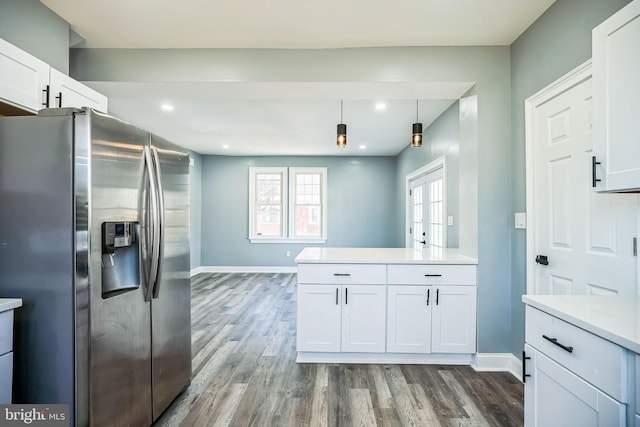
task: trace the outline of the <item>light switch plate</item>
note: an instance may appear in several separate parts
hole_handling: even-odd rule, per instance
[[[526,227],[526,213],[515,213],[515,228],[518,229],[525,229]]]
[[[447,222],[448,226],[453,226],[454,224],[454,217],[452,216],[448,216],[447,218]]]

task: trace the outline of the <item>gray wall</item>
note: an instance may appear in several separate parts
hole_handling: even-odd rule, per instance
[[[67,22],[61,18],[37,0],[0,0],[0,37],[45,62],[64,73],[69,73],[69,40],[70,28]]]
[[[514,212],[524,212],[526,207],[525,198],[525,134],[524,101],[529,97],[581,64],[591,57],[591,30],[630,1],[626,0],[557,0],[535,23],[511,45],[511,62],[512,142],[512,166],[514,171],[512,188]],[[524,306],[520,298],[526,291],[526,243],[524,230],[512,230],[512,237],[512,325],[512,352],[516,355],[520,355],[524,344]],[[514,225],[511,217],[509,225]]]
[[[406,231],[405,219],[406,215],[406,175],[426,165],[437,158],[445,156],[446,165],[447,215],[454,216],[454,226],[447,226],[447,247],[458,248],[459,212],[459,173],[460,145],[459,130],[460,126],[459,103],[456,102],[447,110],[423,132],[423,146],[419,148],[406,147],[397,157],[397,167],[395,192],[399,199],[396,203],[398,210],[399,228],[397,233],[403,240],[400,246],[404,246],[404,238]]]
[[[395,159],[391,157],[238,157],[209,155],[202,158],[202,266],[295,266],[294,259],[302,248],[312,244],[266,243],[250,243],[248,239],[249,166],[327,166],[327,171],[327,229],[328,233],[327,246],[351,247],[394,247],[398,242],[393,229],[396,221],[395,192]],[[291,257],[286,256],[287,251],[291,251]]]
[[[190,166],[190,183],[190,246],[191,250],[190,255],[190,268],[193,269],[202,265],[201,261],[202,215],[202,162],[202,155],[191,151],[190,156],[194,164]]]

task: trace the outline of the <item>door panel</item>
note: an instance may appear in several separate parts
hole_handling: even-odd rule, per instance
[[[342,287],[343,296],[342,315],[342,339],[341,352],[385,352],[386,304],[386,287],[378,285],[346,285]]]
[[[149,324],[150,308],[144,299],[144,283],[142,279],[140,288],[108,298],[103,298],[102,287],[101,226],[104,221],[141,221],[139,207],[143,173],[142,149],[148,141],[148,133],[112,118],[90,111],[76,117],[76,154],[79,160],[79,168],[84,167],[81,161],[86,150],[90,155],[89,173],[90,177],[90,236],[89,272],[90,294],[90,370],[91,424],[105,426],[149,425],[151,421],[150,332]],[[87,216],[79,211],[78,221],[86,220]],[[90,148],[82,147],[88,139],[91,143]],[[80,173],[76,173],[77,178],[76,185],[80,186]]]
[[[297,297],[298,302],[297,319],[297,351],[302,352],[306,351],[339,352],[340,350],[342,289],[340,285],[298,284]]]
[[[431,286],[411,286],[393,285],[388,287],[387,352],[404,353],[429,353],[431,349],[431,309],[435,296]]]
[[[435,304],[432,308],[432,320],[433,324],[432,337],[432,353],[475,353],[476,349],[476,286],[442,286],[432,288],[435,290]]]
[[[152,317],[152,354],[153,416],[154,422],[191,380],[191,312],[190,289],[189,202],[189,157],[187,151],[152,134],[151,147],[157,152],[164,196],[163,258],[159,275],[158,287],[153,293],[158,295],[152,299],[151,307]]]
[[[633,254],[633,239],[636,234],[636,224],[637,196],[628,194],[609,194],[595,193],[591,186],[592,152],[592,115],[591,80],[588,79],[536,108],[533,118],[534,144],[534,190],[535,209],[533,230],[535,253],[527,255],[533,259],[539,254],[548,256],[548,265],[531,264],[534,278],[533,293],[542,294],[572,294],[599,293],[636,295],[636,259]],[[612,282],[611,277],[618,278]]]

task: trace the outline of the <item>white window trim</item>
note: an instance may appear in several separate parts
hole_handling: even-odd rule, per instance
[[[249,167],[249,225],[248,240],[253,243],[326,243],[327,237],[327,213],[328,209],[327,192],[327,184],[328,180],[326,167]],[[293,203],[288,202],[294,200],[294,186],[289,184],[293,182],[293,177],[295,173],[317,173],[321,173],[321,193],[322,201],[321,205],[322,213],[322,236],[317,238],[299,238],[289,237],[294,235],[294,225],[293,221],[294,209]],[[283,177],[282,208],[282,230],[285,235],[281,237],[266,236],[262,237],[255,235],[255,178],[258,173],[281,173]]]
[[[288,186],[288,175],[286,167],[249,167],[249,239],[252,242],[270,243],[280,241],[285,241],[288,228],[286,211],[288,204],[288,194],[287,190]],[[256,176],[262,173],[280,173],[282,177],[281,210],[281,217],[282,237],[264,236],[266,237],[257,236],[255,228],[255,210],[256,206],[255,199],[255,184]]]
[[[293,201],[289,204],[289,217],[291,220],[289,223],[289,236],[294,236],[295,233],[294,229],[295,225],[293,220],[294,216],[294,206],[295,194],[294,175],[297,173],[321,173],[321,204],[320,204],[322,212],[321,220],[322,233],[321,237],[315,238],[301,238],[291,237],[287,240],[290,242],[311,243],[326,243],[327,235],[327,167],[289,167],[289,181],[291,184],[289,188],[289,200]]]

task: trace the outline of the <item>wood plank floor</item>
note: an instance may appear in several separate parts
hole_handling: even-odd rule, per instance
[[[157,422],[155,426],[331,426],[523,426],[523,385],[509,373],[478,373],[468,366],[295,364],[296,274],[199,274],[192,279],[192,325],[193,375],[191,384]]]

